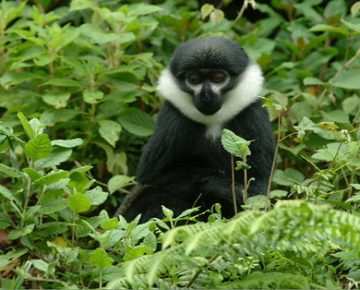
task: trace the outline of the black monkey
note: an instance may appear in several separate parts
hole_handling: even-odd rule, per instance
[[[248,162],[251,167],[247,177],[256,179],[250,184],[249,195],[266,194],[275,147],[274,139],[267,111],[262,106],[262,102],[258,97],[262,87],[263,77],[259,66],[250,60],[245,52],[233,41],[220,37],[210,37],[208,38],[196,38],[180,45],[175,52],[168,68],[163,71],[158,84],[158,92],[165,98],[165,104],[159,113],[156,130],[143,150],[137,173],[137,180],[142,185],[150,185],[144,187],[126,203],[126,210],[121,213],[128,219],[133,219],[137,214],[142,213],[142,221],[162,216],[161,205],[164,205],[178,213],[197,204],[206,208],[217,202],[221,203],[223,215],[230,218],[234,213],[231,191],[231,157],[221,146],[220,139],[223,127],[228,129],[248,140],[253,140],[250,146],[251,152]],[[240,205],[242,199],[243,172],[236,172],[236,180],[237,200]]]

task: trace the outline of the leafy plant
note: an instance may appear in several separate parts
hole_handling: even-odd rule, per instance
[[[198,1],[139,2],[76,0],[70,2],[37,0],[33,1],[1,1],[0,8],[0,256],[1,287],[8,289],[33,288],[165,288],[358,288],[360,280],[359,227],[360,184],[359,131],[360,115],[359,76],[360,54],[360,4],[342,0],[322,1],[291,1],[273,0],[266,4],[244,1],[244,6],[236,7],[237,1],[224,1],[220,4],[199,6]],[[144,224],[111,215],[131,186],[135,184],[134,174],[141,148],[154,129],[157,112],[162,102],[154,92],[158,75],[179,43],[190,38],[208,35],[224,35],[240,43],[253,60],[263,68],[266,80],[262,96],[269,111],[278,143],[274,174],[269,193],[271,200],[264,212],[258,211],[249,197],[247,207],[231,220],[221,219],[219,206],[215,205],[207,223],[197,223],[198,209],[190,209],[176,217],[171,210],[164,208],[164,220],[154,219]],[[246,162],[246,149],[239,156]],[[303,201],[278,201],[282,199],[299,199]],[[176,227],[180,222],[193,224]]]

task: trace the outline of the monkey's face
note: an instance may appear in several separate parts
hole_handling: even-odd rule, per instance
[[[182,44],[177,48],[172,57],[168,68],[163,71],[159,79],[158,90],[163,97],[168,101],[186,117],[192,120],[206,125],[209,127],[221,124],[230,119],[251,103],[255,101],[261,89],[263,80],[262,73],[258,65],[250,61],[245,51],[234,42],[220,37],[210,37],[208,38],[196,38]]]
[[[217,69],[199,69],[195,70],[192,70],[186,73],[184,81],[186,89],[192,96],[195,107],[202,113],[206,115],[211,115],[217,112],[221,107],[223,103],[223,96],[224,90],[229,83],[230,79],[229,74],[225,70]]]

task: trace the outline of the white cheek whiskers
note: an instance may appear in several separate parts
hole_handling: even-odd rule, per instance
[[[236,86],[231,90],[225,93],[224,102],[220,110],[212,115],[205,115],[198,111],[194,105],[192,100],[192,96],[180,89],[169,69],[165,69],[162,73],[160,77],[157,89],[160,94],[168,101],[172,104],[182,113],[190,119],[196,122],[203,124],[208,127],[208,135],[218,137],[225,122],[229,121],[249,105],[257,100],[262,88],[263,80],[263,75],[258,65],[254,63],[250,63],[243,73]],[[224,85],[217,86],[216,83],[213,89],[215,93],[217,89],[219,93]],[[202,86],[200,83],[200,92]]]

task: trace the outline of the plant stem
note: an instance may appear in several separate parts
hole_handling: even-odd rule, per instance
[[[236,214],[238,213],[237,202],[236,196],[235,175],[234,157],[235,156],[231,155],[231,184],[232,196],[234,209],[234,213]]]
[[[281,112],[278,118],[278,125],[277,138],[276,143],[275,150],[272,163],[270,174],[268,181],[267,194],[266,194],[269,199],[270,197],[271,183],[275,169],[276,159],[278,152],[278,150],[281,139],[280,129],[282,122],[281,123],[282,117],[282,112]]]
[[[248,196],[248,180],[247,169],[244,169],[244,180],[243,197],[243,203],[245,204],[247,202]],[[246,159],[245,162],[246,164]]]
[[[202,268],[200,268],[194,275],[191,279],[186,287],[186,288],[190,288],[192,285],[196,280],[198,278],[202,271]],[[209,260],[208,261],[208,266],[212,264],[220,255],[218,254],[216,255]]]

